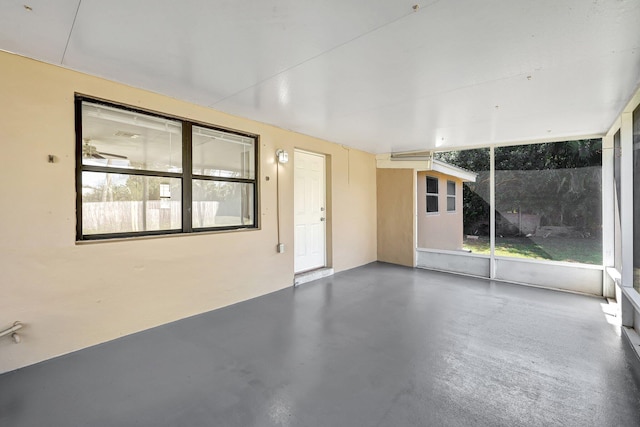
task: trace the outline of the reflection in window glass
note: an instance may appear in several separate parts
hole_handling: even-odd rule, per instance
[[[437,213],[439,209],[438,198],[439,198],[438,189],[438,179],[433,177],[427,176],[426,179],[426,213]]]
[[[173,120],[84,101],[82,105],[82,164],[87,165],[167,172],[182,172],[182,148],[181,123]]]
[[[503,256],[594,264],[602,265],[601,214],[601,139],[500,147],[495,149],[496,239],[495,256]]]
[[[138,232],[181,229],[181,180],[174,178],[104,173],[98,172],[82,172],[82,227],[85,235]]]
[[[438,179],[433,177],[427,176],[426,180],[427,190],[428,195],[429,193],[433,194],[433,193],[437,194],[438,192]]]
[[[456,208],[455,206],[456,204],[456,183],[453,181],[447,181],[447,211],[450,212],[455,212]]]
[[[621,234],[621,182],[621,148],[620,129],[614,136],[614,159],[613,157],[614,171],[613,193],[614,197],[614,266],[620,273],[622,269],[622,257]]]
[[[221,177],[229,177],[254,179],[254,149],[255,139],[243,136],[197,126],[193,126],[192,150],[193,154],[193,175],[199,175]]]
[[[640,105],[633,111],[633,156],[634,194],[633,214],[634,222],[634,259],[633,263],[634,267],[634,281],[633,285],[636,290],[640,292]]]
[[[233,182],[200,180],[193,180],[193,203],[192,216],[194,228],[202,228],[236,226],[249,225],[253,224],[253,184]]]
[[[82,131],[76,133],[77,199],[76,239],[90,240],[176,233],[190,233],[209,228],[214,229],[257,228],[256,202],[257,180],[257,136],[225,130],[218,130],[186,120],[160,116],[151,112],[143,112],[113,104],[75,97],[76,127]]]

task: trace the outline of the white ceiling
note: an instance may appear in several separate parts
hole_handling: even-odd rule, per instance
[[[106,78],[375,153],[478,145],[601,134],[607,131],[640,82],[640,0],[421,0],[414,11],[415,0],[179,0],[6,0],[0,3],[0,49]]]

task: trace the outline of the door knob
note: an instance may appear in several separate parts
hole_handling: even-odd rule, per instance
[[[325,221],[325,219],[326,218],[322,217],[321,216],[320,221]]]

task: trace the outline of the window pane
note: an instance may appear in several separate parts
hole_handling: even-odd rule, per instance
[[[496,256],[502,256],[595,264],[602,265],[601,214],[601,139],[535,144],[495,148],[496,218]]]
[[[448,196],[447,199],[447,211],[452,212],[456,210],[455,202],[456,202],[455,196]]]
[[[83,165],[89,165],[169,172],[182,172],[182,150],[181,123],[176,121],[98,104],[82,102],[82,161]]]
[[[455,196],[456,192],[456,189],[455,182],[451,181],[447,181],[447,195],[451,196]]]
[[[118,174],[90,172],[82,172],[82,226],[84,235],[112,233],[124,233],[165,230],[181,229],[181,180],[176,178],[152,177]]]
[[[437,193],[438,193],[438,179],[436,178],[430,177],[426,177],[426,187],[427,185],[426,192],[430,194]]]
[[[426,212],[430,213],[437,212],[438,212],[438,196],[426,196]]]
[[[199,175],[253,179],[255,174],[254,167],[254,154],[255,140],[252,138],[196,126],[193,126],[193,174]]]
[[[193,180],[193,207],[192,212],[193,228],[200,228],[238,226],[246,225],[250,226],[254,224],[254,202],[253,197],[254,191],[253,184],[202,180]]]
[[[634,279],[633,286],[640,293],[640,106],[633,111],[633,157],[634,167],[633,171],[634,177],[634,203],[633,207],[634,229],[634,254],[633,258],[634,274]]]

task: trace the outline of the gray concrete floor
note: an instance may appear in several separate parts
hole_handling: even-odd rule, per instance
[[[632,361],[614,327],[607,323],[601,306],[603,299],[374,263],[327,278],[153,329],[0,376],[0,426],[190,426],[324,426],[640,426],[640,391],[629,366]]]

